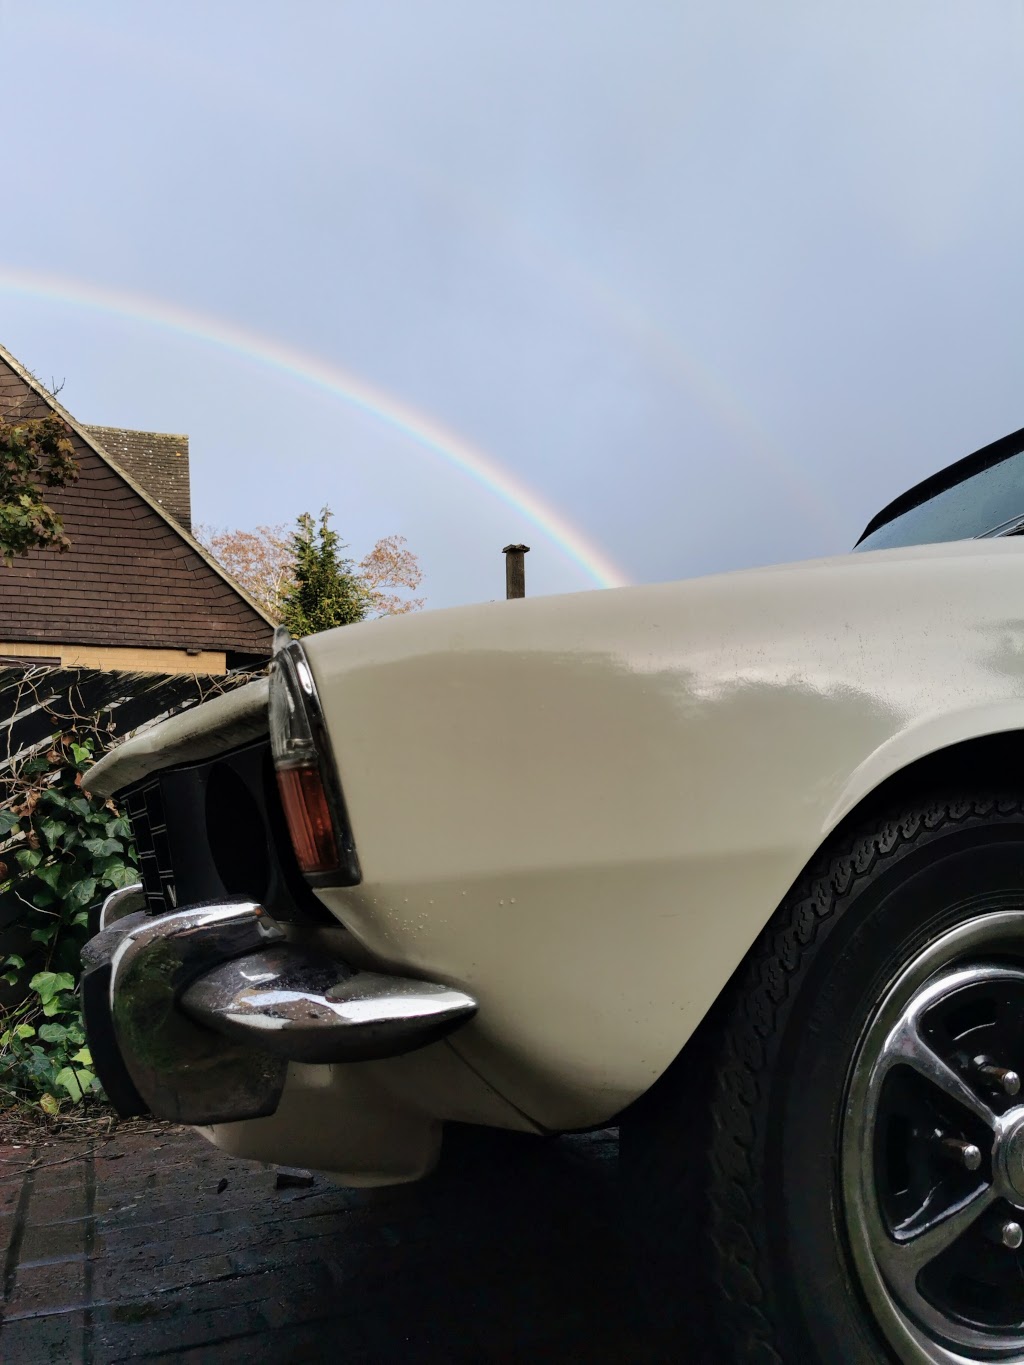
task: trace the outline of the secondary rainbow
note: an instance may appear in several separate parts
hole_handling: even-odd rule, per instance
[[[0,269],[0,293],[82,308],[173,332],[270,368],[325,391],[405,435],[490,491],[541,531],[600,587],[622,587],[631,581],[610,556],[552,506],[489,455],[433,418],[329,361],[218,317],[182,307],[169,301],[100,286],[80,280],[29,271]]]

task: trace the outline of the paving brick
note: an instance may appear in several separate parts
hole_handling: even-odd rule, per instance
[[[81,1257],[74,1261],[62,1260],[41,1264],[19,1264],[13,1291],[4,1308],[5,1320],[31,1315],[47,1316],[85,1308],[87,1304],[85,1263]]]
[[[54,1224],[87,1217],[88,1212],[85,1188],[79,1181],[62,1191],[42,1188],[35,1184],[32,1197],[32,1209],[31,1220],[33,1224]]]
[[[124,1311],[122,1323],[104,1323],[93,1331],[93,1348],[99,1361],[111,1361],[170,1356],[187,1348],[202,1348],[209,1352],[207,1359],[216,1362],[215,1345],[224,1338],[248,1336],[265,1331],[267,1324],[258,1305],[231,1306],[199,1311],[189,1311],[172,1317],[133,1315],[133,1309]]]
[[[84,1361],[85,1317],[82,1312],[5,1322],[0,1329],[0,1358],[11,1365],[36,1365],[43,1362],[47,1365],[79,1365]]]
[[[616,1139],[603,1134],[548,1143],[454,1130],[441,1171],[422,1185],[375,1192],[340,1190],[317,1177],[311,1188],[276,1190],[274,1169],[224,1156],[191,1132],[168,1127],[155,1134],[119,1134],[96,1144],[45,1149],[40,1160],[65,1164],[40,1166],[25,1184],[31,1153],[0,1150],[8,1175],[0,1190],[0,1222],[12,1249],[0,1360],[14,1362],[87,1360],[93,1365],[133,1360],[258,1365],[344,1360],[347,1365],[446,1365],[587,1360],[652,1365],[628,1291],[628,1265],[618,1224]]]
[[[20,1251],[20,1262],[22,1266],[31,1261],[43,1261],[76,1256],[80,1257],[84,1254],[87,1225],[88,1220],[84,1217],[66,1221],[37,1223],[33,1218],[25,1230]]]

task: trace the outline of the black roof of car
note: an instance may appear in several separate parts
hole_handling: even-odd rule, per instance
[[[941,492],[990,467],[999,463],[1024,449],[1024,427],[964,457],[929,477],[897,497],[873,517],[857,542],[858,545],[882,526]]]

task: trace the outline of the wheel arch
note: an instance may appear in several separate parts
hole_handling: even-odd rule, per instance
[[[826,821],[826,833],[806,866],[815,861],[828,846],[843,838],[850,829],[862,824],[874,813],[885,812],[907,801],[941,790],[993,789],[1024,790],[1024,710],[1012,726],[971,734],[922,751],[919,740],[916,755],[894,767],[885,751],[891,749],[898,758],[900,748],[906,749],[913,731],[899,735],[856,771]],[[804,876],[806,865],[796,880]]]
[[[981,732],[974,717],[974,733],[928,748],[924,733],[917,729],[899,734],[879,749],[854,772],[826,822],[824,833],[764,923],[768,923],[806,877],[809,871],[856,830],[865,826],[873,816],[881,817],[939,791],[1024,791],[1024,706],[1013,717],[1014,725]],[[643,1113],[680,1067],[690,1064],[682,1059],[702,1050],[701,1039],[715,1028],[724,1002],[743,972],[759,938],[757,934],[674,1059],[643,1093],[614,1119],[614,1123],[635,1112]],[[893,767],[893,757],[902,754],[907,760]]]

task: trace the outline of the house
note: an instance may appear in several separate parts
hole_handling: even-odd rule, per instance
[[[78,483],[47,492],[47,500],[62,517],[72,548],[66,553],[40,549],[15,559],[12,568],[0,564],[0,665],[39,663],[135,671],[216,674],[235,667],[259,666],[270,656],[274,626],[263,610],[191,535],[188,437],[82,425],[5,349],[0,346],[0,414],[7,420],[57,414],[68,423],[79,469]]]

